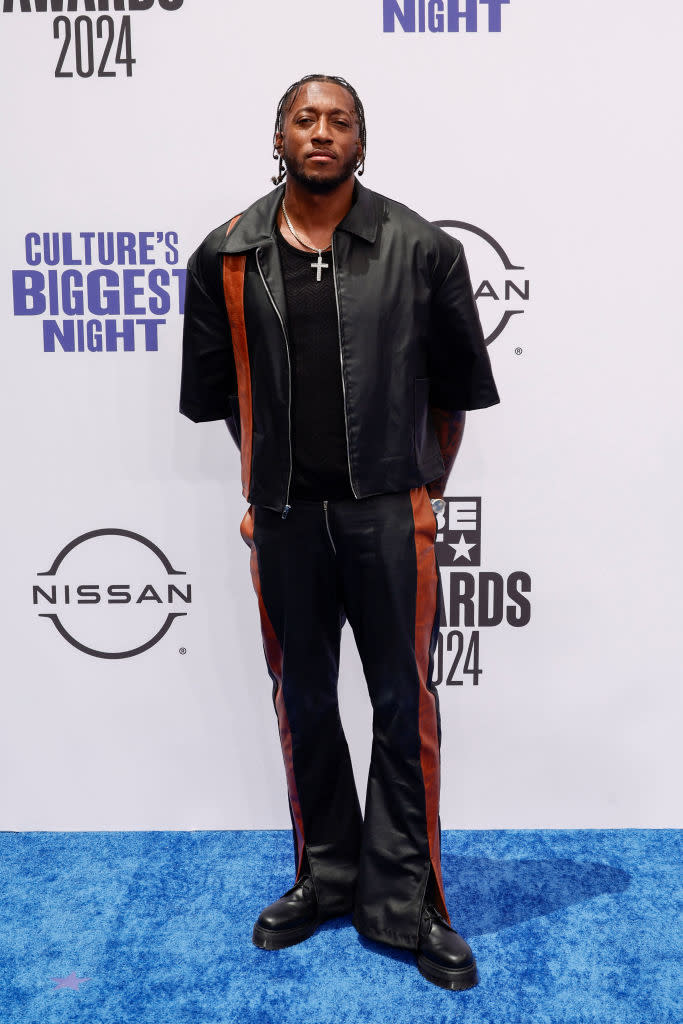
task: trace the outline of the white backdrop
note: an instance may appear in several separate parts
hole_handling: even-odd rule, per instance
[[[238,453],[222,422],[196,426],[177,413],[180,358],[179,269],[206,233],[271,188],[271,142],[276,101],[291,81],[310,72],[341,74],[354,84],[365,104],[368,132],[366,184],[436,220],[458,221],[491,237],[516,269],[507,270],[490,243],[467,227],[452,229],[465,243],[486,330],[516,311],[489,349],[502,400],[498,407],[471,413],[448,495],[481,500],[480,558],[443,567],[445,591],[452,572],[528,575],[530,618],[524,626],[476,624],[460,629],[466,647],[478,633],[480,676],[455,671],[463,685],[440,685],[443,738],[442,824],[445,828],[668,827],[680,825],[678,745],[681,482],[679,389],[680,163],[678,40],[683,14],[676,0],[646,6],[639,0],[519,0],[500,6],[501,32],[488,31],[488,6],[480,2],[477,32],[383,32],[382,0],[264,0],[258,4],[188,0],[109,15],[94,38],[94,73],[88,77],[87,37],[99,16],[81,3],[61,16],[15,2],[0,15],[0,70],[4,111],[4,228],[1,239],[3,496],[3,712],[0,722],[0,827],[10,829],[289,828],[284,774],[246,548],[237,531],[246,506],[240,492]],[[371,714],[359,660],[348,625],[343,634],[340,700],[362,799],[369,761]],[[77,331],[76,320],[149,320],[158,347],[147,352],[144,325],[134,325],[132,351],[46,350],[54,331]],[[64,310],[58,289],[108,265],[109,312]],[[125,251],[83,264],[87,232],[126,232],[134,236],[134,263]],[[41,261],[43,233],[67,233],[73,247],[50,267]],[[128,658],[100,658],[69,643],[50,614],[82,649],[132,651],[169,626],[156,644]],[[108,584],[127,584],[128,603],[107,603]],[[118,38],[126,58],[126,17],[134,65],[113,62]],[[39,301],[47,284],[58,290],[42,312]],[[116,35],[108,58],[98,70],[110,28]]]

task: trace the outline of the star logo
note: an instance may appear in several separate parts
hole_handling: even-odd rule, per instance
[[[437,522],[436,548],[437,560],[442,568],[463,566],[468,568],[481,565],[481,497],[447,497],[445,513]]]
[[[79,985],[86,981],[91,979],[86,977],[82,978],[78,978],[73,970],[68,976],[61,978],[52,978],[51,980],[58,983],[55,986],[55,990],[65,988],[69,988],[79,992]]]
[[[449,543],[449,547],[453,549],[454,553],[454,559],[464,558],[471,562],[470,549],[475,547],[475,543],[469,543],[465,541],[464,534],[461,534],[457,543]]]

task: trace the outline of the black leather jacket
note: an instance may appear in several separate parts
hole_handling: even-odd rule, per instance
[[[356,498],[415,487],[440,477],[445,468],[428,407],[463,410],[487,407],[499,401],[461,243],[402,204],[368,189],[355,179],[352,207],[333,233],[331,259],[336,293],[350,481]],[[184,318],[180,411],[195,422],[224,419],[241,451],[243,496],[249,501],[287,514],[292,470],[291,435],[291,376],[284,283],[275,235],[276,216],[285,189],[284,182],[251,205],[239,218],[223,224],[210,233],[188,260]]]

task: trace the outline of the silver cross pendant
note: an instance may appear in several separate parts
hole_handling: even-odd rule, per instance
[[[319,249],[317,262],[310,265],[310,266],[317,271],[317,282],[321,282],[321,273],[323,269],[327,269],[329,266],[329,264],[323,262],[322,257],[322,251]]]

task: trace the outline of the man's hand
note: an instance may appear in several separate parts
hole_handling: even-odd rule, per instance
[[[430,482],[427,487],[430,498],[443,497],[447,481],[454,463],[461,442],[465,424],[466,414],[465,410],[447,410],[430,407],[430,412],[437,436],[445,468],[444,474],[439,478]]]

